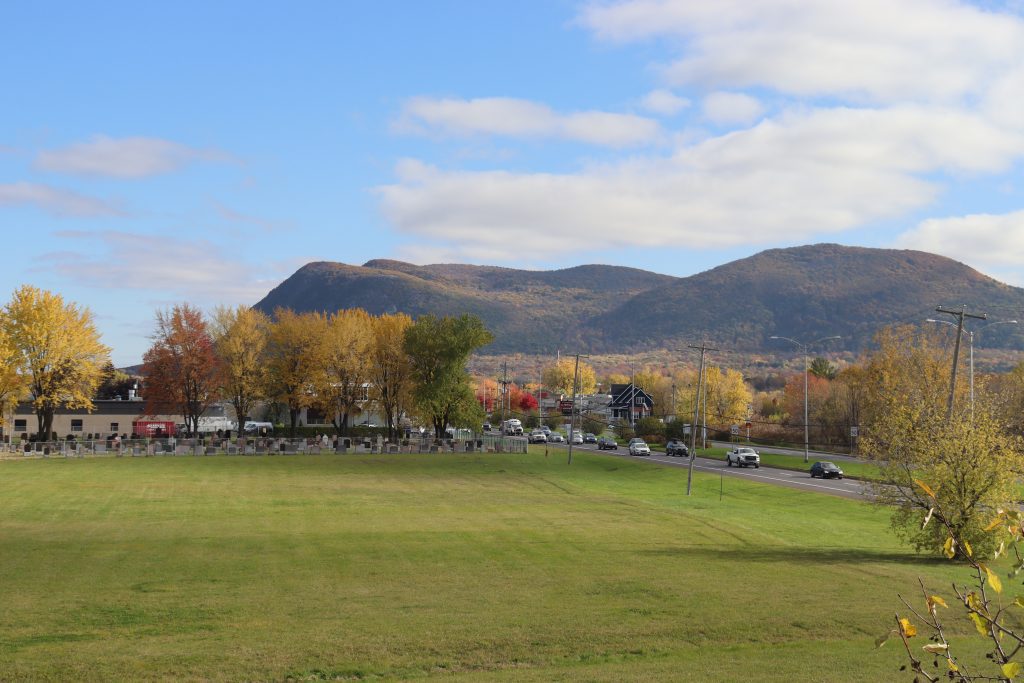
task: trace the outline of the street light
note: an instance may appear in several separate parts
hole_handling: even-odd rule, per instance
[[[981,326],[974,330],[963,330],[968,332],[969,338],[969,375],[970,397],[971,419],[973,423],[974,415],[975,394],[974,385],[974,359],[973,344],[974,334],[989,326],[1003,324],[1019,324],[1018,320],[1004,320],[1002,321],[995,321]],[[925,320],[929,322],[949,325],[955,327],[959,327],[956,323],[949,321],[929,318]]]
[[[809,346],[822,342],[842,338],[839,336],[827,336],[810,342],[804,343],[788,337],[780,336],[771,336],[770,339],[775,340],[783,340],[791,342],[801,349],[804,357],[804,441],[804,449],[805,463],[809,462],[809,436],[808,413],[808,356],[807,352]]]

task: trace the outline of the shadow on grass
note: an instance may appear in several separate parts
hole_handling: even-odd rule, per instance
[[[742,557],[745,562],[788,563],[798,562],[824,565],[841,564],[875,564],[892,563],[930,567],[950,564],[945,559],[909,552],[899,552],[861,548],[837,547],[808,548],[802,547],[743,545],[724,549],[702,546],[669,547],[639,550],[638,554],[659,557],[682,557],[713,560],[728,559],[732,557]]]

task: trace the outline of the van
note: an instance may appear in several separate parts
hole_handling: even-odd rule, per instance
[[[273,423],[267,422],[245,421],[243,429],[246,434],[254,434],[258,433],[263,434],[271,434],[274,430]]]

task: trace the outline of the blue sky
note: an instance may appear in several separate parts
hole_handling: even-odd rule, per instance
[[[0,30],[6,75],[0,93],[0,224],[5,242],[0,296],[30,282],[92,309],[117,364],[137,363],[149,342],[155,310],[186,300],[208,310],[217,304],[254,303],[297,268],[313,259],[359,264],[375,257],[548,269],[590,263],[629,265],[682,277],[768,248],[820,242],[921,249],[951,256],[1004,281],[1024,285],[1024,19],[1020,2],[780,0],[540,2],[377,2],[230,3],[17,3],[5,8]]]

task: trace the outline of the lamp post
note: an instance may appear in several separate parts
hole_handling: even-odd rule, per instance
[[[975,396],[974,383],[974,357],[973,344],[974,334],[989,326],[1003,324],[1019,324],[1019,320],[1004,320],[1002,321],[995,321],[979,327],[974,330],[967,330],[969,341],[969,384],[971,419],[973,423],[974,417]],[[925,320],[929,322],[949,325],[954,327],[958,327],[956,323],[949,321],[929,318]]]
[[[798,347],[802,351],[804,358],[804,451],[805,463],[809,462],[809,435],[808,412],[808,347],[815,344],[829,340],[840,339],[839,335],[823,337],[810,342],[804,343],[788,337],[780,336],[771,336],[770,339],[775,340],[784,340],[792,343]]]

